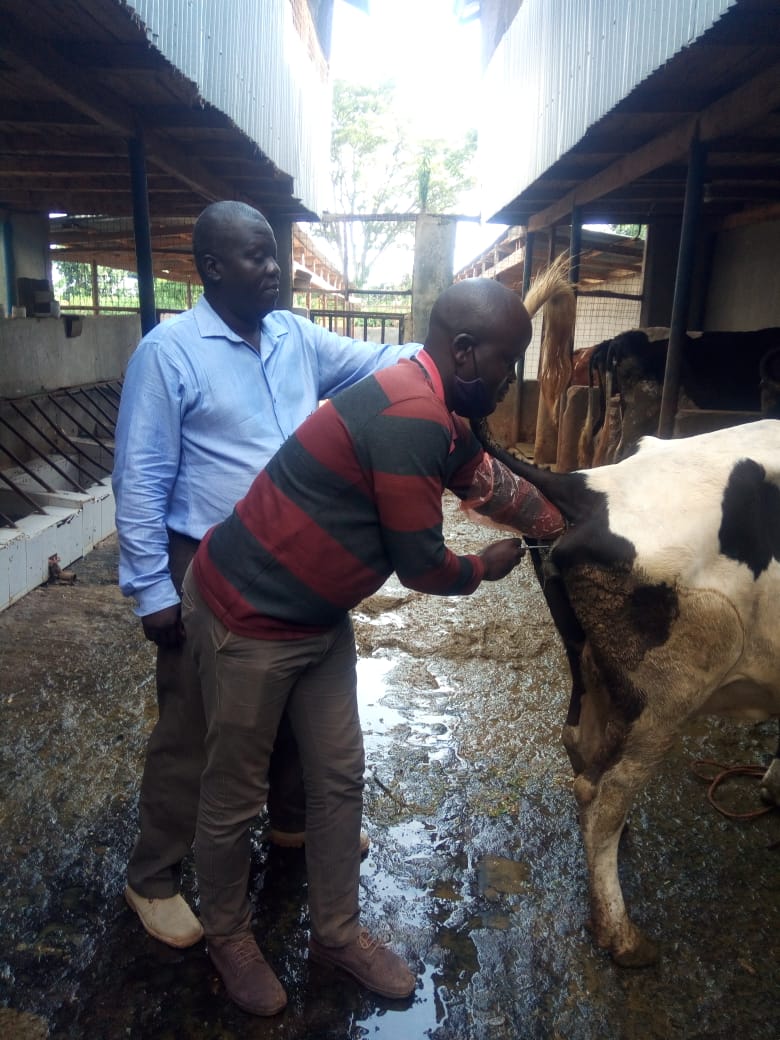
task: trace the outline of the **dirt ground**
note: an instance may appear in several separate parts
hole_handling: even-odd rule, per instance
[[[574,1040],[775,1039],[780,991],[780,890],[777,811],[751,822],[731,822],[712,810],[692,761],[768,764],[777,728],[703,719],[690,728],[635,807],[621,845],[621,879],[632,916],[662,947],[658,965],[637,971],[618,968],[592,944],[587,929],[586,876],[567,759],[559,740],[569,694],[564,658],[528,561],[502,583],[486,584],[472,597],[444,600],[411,592],[392,580],[353,614],[359,649],[360,700],[367,755],[365,823],[373,844],[362,869],[362,901],[368,926],[388,933],[414,966],[420,980],[414,998],[401,1004],[371,997],[348,979],[308,965],[305,869],[302,853],[268,849],[261,818],[253,837],[252,890],[257,938],[288,989],[291,1004],[273,1020],[252,1019],[230,1004],[203,948],[175,952],[147,937],[121,898],[126,860],[133,838],[144,743],[156,715],[152,648],[116,587],[116,541],[111,537],[75,566],[77,584],[41,587],[0,615],[0,883],[3,943],[0,952],[0,1038],[279,1038],[283,1040],[517,1040],[543,1038]],[[464,520],[447,501],[447,538],[459,552],[477,548],[495,535]],[[724,788],[723,799],[741,811],[759,805],[757,782],[745,779]],[[198,906],[191,866],[185,876],[186,895]]]

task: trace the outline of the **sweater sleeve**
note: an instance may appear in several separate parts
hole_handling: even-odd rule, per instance
[[[410,411],[408,402],[401,402],[386,417],[392,425],[392,436],[388,436],[386,424],[378,424],[370,442],[374,496],[387,555],[401,582],[409,588],[434,595],[467,595],[477,588],[484,576],[484,563],[478,555],[456,555],[445,544],[443,534],[442,495],[448,483],[448,465],[451,448],[451,432],[434,411]]]

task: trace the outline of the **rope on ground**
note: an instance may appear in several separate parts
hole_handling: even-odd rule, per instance
[[[761,808],[745,812],[734,812],[726,809],[715,800],[715,792],[718,787],[725,779],[739,775],[751,776],[761,779],[764,775],[767,769],[754,765],[746,765],[726,766],[712,760],[697,760],[691,763],[691,768],[694,774],[701,779],[709,782],[707,796],[710,803],[720,814],[729,819],[742,820],[754,819],[772,811],[777,806],[765,806]]]

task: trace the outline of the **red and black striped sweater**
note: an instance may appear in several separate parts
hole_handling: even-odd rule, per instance
[[[193,563],[194,573],[201,595],[228,629],[255,638],[297,638],[335,625],[349,609],[377,590],[394,570],[405,586],[436,595],[470,594],[480,583],[484,571],[481,559],[475,555],[458,556],[444,546],[441,497],[446,487],[462,498],[467,494],[484,452],[466,424],[447,410],[438,370],[422,351],[419,361],[403,361],[361,381],[315,411],[282,446],[226,520],[207,532]]]

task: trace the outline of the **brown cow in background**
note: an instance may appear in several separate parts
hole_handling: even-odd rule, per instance
[[[635,453],[640,437],[657,433],[668,344],[668,329],[631,329],[584,351],[574,353],[572,385],[589,385],[588,410],[579,441],[576,464],[580,468],[618,461]],[[751,331],[687,333],[682,347],[679,408],[735,412],[734,423],[761,416],[780,417],[780,327]],[[586,363],[589,379],[583,378]]]

